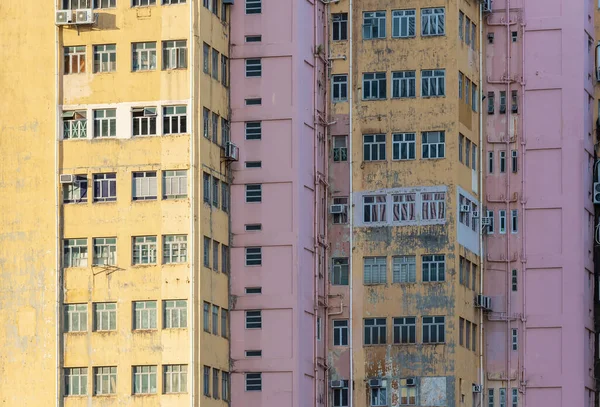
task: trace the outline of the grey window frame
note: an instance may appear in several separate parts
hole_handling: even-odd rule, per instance
[[[363,223],[367,224],[371,224],[384,223],[387,221],[387,195],[371,195],[363,196]]]
[[[445,343],[445,316],[423,316],[422,321],[422,343],[427,344],[441,344]]]
[[[86,175],[75,175],[73,183],[63,185],[63,203],[86,203],[88,200],[88,180]]]
[[[210,397],[210,379],[211,375],[210,374],[211,368],[208,366],[203,366],[203,395],[207,397]]]
[[[141,171],[139,172],[132,172],[132,200],[136,201],[149,200],[156,200],[158,195],[158,183],[156,171]]]
[[[349,283],[349,259],[346,257],[342,258],[333,258],[332,260],[331,285],[347,286]]]
[[[132,0],[132,7],[143,7],[156,5],[156,0]]]
[[[332,41],[346,41],[348,38],[348,13],[332,13]]]
[[[220,245],[219,241],[213,240],[212,249],[212,254],[213,258],[212,261],[212,269],[217,272],[219,271],[219,259]]]
[[[63,239],[63,268],[76,267],[87,267],[88,263],[88,243],[87,238],[80,239],[74,238],[76,239]]]
[[[163,365],[163,393],[168,394],[187,393],[187,377],[188,365],[182,364],[172,364],[168,365]]]
[[[210,74],[210,64],[211,48],[207,43],[203,43],[203,72],[206,74]]]
[[[211,243],[211,239],[208,237],[204,236],[203,241],[203,266],[209,268],[210,268],[210,263]]]
[[[421,260],[422,262],[422,282],[442,282],[446,281],[446,259],[445,254],[427,254],[422,256]]]
[[[218,114],[214,112],[212,112],[212,118],[211,122],[212,126],[212,139],[213,143],[218,144],[219,139],[218,137],[218,133],[219,123],[220,119]]]
[[[179,105],[177,106],[163,106],[163,135],[182,134],[187,134],[187,105]]]
[[[393,344],[416,344],[416,328],[417,324],[416,322],[417,318],[413,316],[408,316],[406,317],[395,317],[392,319],[393,333]]]
[[[425,98],[438,97],[445,97],[446,81],[445,69],[428,69],[424,70],[421,70],[421,97]]]
[[[400,256],[392,256],[392,283],[416,283],[416,255],[402,255]]]
[[[100,9],[115,8],[116,6],[116,0],[94,0],[94,8],[96,9]]]
[[[445,35],[445,8],[436,7],[434,8],[421,8],[421,36],[441,36]]]
[[[369,256],[363,258],[363,285],[374,285],[387,284],[387,256]]]
[[[333,330],[333,346],[348,346],[349,340],[349,320],[347,319],[332,320]]]
[[[407,71],[393,71],[391,77],[392,75],[392,99],[398,98],[402,99],[407,98],[416,98],[416,71],[412,70]]]
[[[94,395],[109,395],[116,394],[117,386],[117,366],[102,366],[100,367],[94,367]]]
[[[162,173],[162,195],[163,199],[182,199],[187,197],[187,170],[164,170]]]
[[[332,102],[336,103],[341,102],[346,102],[348,99],[348,74],[337,74],[332,76],[331,82],[332,84]]]
[[[182,234],[180,235],[163,235],[163,248],[162,252],[163,256],[163,264],[179,264],[187,262],[187,235]]]
[[[203,302],[203,329],[205,332],[210,333],[210,312],[211,304],[207,302]]]
[[[187,40],[172,40],[162,41],[162,70],[187,69]]]
[[[221,55],[221,82],[224,87],[228,87],[228,76],[229,78],[228,69],[228,57],[222,54]]]
[[[88,303],[73,303],[71,304],[64,304],[64,331],[69,333],[74,332],[87,332],[88,308]]]
[[[376,39],[382,39],[386,37],[386,11],[379,10],[375,11],[364,11],[362,17],[362,27],[363,39],[367,40]]]
[[[86,396],[88,393],[88,367],[71,367],[63,369],[64,375],[64,394],[66,397],[73,396]]]
[[[104,237],[102,238],[93,238],[93,256],[92,265],[95,266],[116,265],[117,257],[117,238],[111,237]]]
[[[445,158],[445,131],[429,131],[421,133],[422,137],[422,146],[421,148],[422,152],[421,159],[438,159]]]
[[[99,302],[93,304],[94,316],[93,324],[95,332],[108,331],[115,331],[117,328],[117,302]]]
[[[412,38],[416,36],[416,9],[402,9],[398,10],[392,10],[392,38]]]
[[[348,160],[348,135],[337,135],[332,137],[333,153],[333,162],[344,162]]]
[[[385,345],[387,342],[387,318],[364,318],[363,321],[363,339],[364,345]]]
[[[132,119],[132,136],[153,136],[157,135],[157,107],[136,107],[132,109],[131,113]]]
[[[211,202],[211,195],[212,191],[211,184],[211,175],[205,172],[203,172],[203,202],[209,204],[210,206]]]
[[[220,55],[219,51],[214,48],[212,50],[212,59],[211,57],[212,65],[212,78],[216,80],[217,81],[219,81],[219,71],[220,59]]]
[[[133,386],[132,390],[134,395],[149,394],[156,394],[158,390],[157,365],[141,365],[139,366],[133,366],[132,370],[133,380]]]
[[[219,313],[220,307],[216,305],[212,304],[212,334],[218,336],[219,334]]]
[[[342,388],[335,388],[331,389],[332,393],[332,407],[348,407],[349,389],[348,384],[349,386],[349,380],[342,380]]]
[[[387,99],[387,72],[367,72],[363,73],[362,82],[362,100],[383,100]]]
[[[132,265],[149,265],[157,263],[157,236],[132,236]]]
[[[416,160],[416,133],[412,132],[406,133],[392,133],[392,161],[397,161]]]
[[[379,407],[388,406],[387,388],[383,387],[373,387],[368,389],[370,394],[368,399],[370,399],[369,406],[372,407]]]
[[[363,161],[386,161],[386,149],[387,145],[386,134],[363,134]]]

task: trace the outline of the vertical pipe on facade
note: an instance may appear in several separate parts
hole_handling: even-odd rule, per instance
[[[483,108],[482,104],[483,86],[483,64],[482,60],[483,36],[483,3],[480,3],[479,8],[479,96],[480,105],[479,114],[479,175],[479,184],[480,208],[483,208],[483,171],[482,158],[484,157],[483,136]],[[484,386],[483,345],[483,310],[480,308],[479,319],[479,379],[480,385]],[[483,228],[479,224],[479,252],[480,274],[480,283],[479,292],[483,294],[484,272],[483,237]],[[480,401],[479,405],[483,407],[484,399],[484,391],[479,394]]]
[[[507,372],[507,388],[506,393],[510,395],[511,377],[511,323],[510,319],[511,311],[511,289],[510,285],[511,271],[510,241],[511,231],[509,226],[512,222],[510,208],[510,171],[506,171],[506,197],[505,201],[506,207],[505,229],[506,243],[506,286],[507,308]],[[506,0],[506,22],[506,65],[507,69],[506,76],[506,96],[508,105],[508,99],[511,95],[510,82],[511,84],[511,52],[510,48],[511,44],[510,23],[510,0]],[[506,135],[506,153],[507,161],[509,156],[511,139],[510,126],[512,118],[512,105],[511,108],[511,113],[507,114]]]
[[[324,116],[327,123],[324,129],[324,146],[323,163],[324,177],[327,182],[324,186],[324,195],[326,204],[322,221],[324,226],[324,262],[325,266],[324,275],[324,291],[325,306],[323,318],[324,343],[323,348],[326,367],[324,371],[324,394],[325,392],[324,403],[325,407],[327,407],[329,398],[327,397],[328,381],[327,372],[328,374],[327,360],[328,342],[329,338],[328,317],[329,283],[328,252],[328,226],[327,211],[329,177],[328,170],[329,145],[328,141],[329,133],[329,108],[329,75],[328,68],[329,60],[327,59],[324,65],[324,80],[325,84],[324,95]],[[323,24],[324,52],[325,58],[329,58],[329,20],[328,5],[325,3],[323,13]]]
[[[55,173],[54,178],[55,208],[55,266],[56,270],[55,285],[55,339],[56,343],[55,347],[56,357],[55,387],[56,397],[55,403],[56,407],[60,407],[62,398],[60,394],[61,390],[61,357],[60,353],[61,347],[61,326],[60,322],[61,294],[61,268],[60,239],[60,221],[59,186],[58,182],[59,176],[59,154],[60,126],[59,107],[60,103],[59,96],[59,71],[60,67],[59,58],[59,32],[60,28],[56,25],[55,32],[54,67],[55,71],[55,127],[54,160]],[[56,15],[57,6],[55,2],[55,13]]]
[[[191,306],[190,315],[190,356],[189,383],[191,383],[190,394],[190,406],[195,407],[195,311],[196,307],[195,300],[195,284],[194,269],[195,263],[194,259],[195,253],[194,247],[196,242],[195,233],[195,218],[194,214],[196,205],[195,198],[195,145],[194,141],[195,135],[194,131],[195,115],[194,78],[195,68],[194,53],[195,45],[194,26],[195,22],[194,13],[194,1],[189,1],[189,59],[190,63],[189,74],[189,86],[190,108],[193,119],[189,120],[190,126],[189,136],[190,162],[190,236],[191,243],[188,247],[190,263],[190,302]]]
[[[320,180],[318,175],[317,150],[319,141],[318,136],[318,127],[320,123],[320,119],[318,113],[317,99],[318,91],[318,80],[317,29],[317,11],[318,3],[314,0],[313,15],[313,55],[314,65],[313,70],[314,74],[313,87],[313,112],[314,142],[313,155],[314,199],[314,220],[313,224],[314,244],[314,306],[314,316],[313,320],[314,332],[313,360],[314,366],[314,406],[318,407],[318,348],[318,314],[319,310],[318,293],[319,287],[318,283],[319,273],[318,267],[319,259],[318,219]]]
[[[349,375],[349,407],[353,407],[354,379],[353,364],[353,211],[354,206],[353,199],[353,96],[354,92],[353,85],[353,27],[354,23],[353,16],[353,0],[349,0],[349,34],[348,38],[349,44],[349,63],[348,74],[349,80],[348,84],[349,88],[349,149],[348,154],[349,158],[349,209],[348,213],[349,227],[349,325]]]
[[[521,164],[522,183],[521,200],[521,239],[522,243],[521,262],[521,272],[523,312],[523,316],[526,319],[526,281],[525,277],[526,261],[526,217],[525,198],[526,194],[525,161],[526,156],[525,115],[525,79],[524,75],[525,71],[525,7],[521,8],[522,32],[521,39],[522,43],[521,98],[521,127],[522,125],[521,138],[522,155]],[[522,374],[523,382],[526,374],[526,357],[526,320],[522,324],[522,332],[521,336],[522,340],[522,361],[523,365]],[[524,386],[522,390],[523,394],[523,406],[526,406],[526,387]]]

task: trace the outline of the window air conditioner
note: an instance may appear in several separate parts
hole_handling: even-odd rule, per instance
[[[411,387],[416,386],[416,379],[414,378],[407,378],[406,381],[406,385],[407,387]]]
[[[596,204],[600,204],[600,182],[595,182],[593,186],[593,203]]]
[[[469,213],[471,210],[471,206],[467,204],[460,206],[460,212],[463,213]]]
[[[488,13],[492,11],[492,0],[484,0],[482,1],[483,5],[483,12]]]
[[[61,174],[60,177],[60,184],[72,184],[74,181],[74,176],[70,174]]]
[[[58,10],[60,11],[56,11],[55,18],[55,24],[58,25],[67,25],[72,23],[72,10]]]
[[[472,217],[475,218],[479,218],[480,214],[479,215],[479,211],[473,211],[472,213]]]
[[[342,388],[343,386],[343,382],[340,380],[335,380],[330,382],[330,387],[333,388]]]
[[[491,217],[482,217],[481,220],[481,226],[490,226],[491,224]]]
[[[482,392],[482,388],[483,386],[478,384],[474,384],[473,383],[472,388],[473,393],[480,393]]]
[[[480,294],[478,294],[476,298],[476,306],[481,308],[485,310],[491,310],[491,298],[487,296]]]
[[[339,214],[346,213],[347,210],[346,205],[342,204],[335,204],[330,206],[330,214]]]
[[[95,19],[94,16],[93,9],[77,9],[75,12],[75,23],[78,24],[93,24]]]
[[[382,380],[380,379],[369,379],[369,383],[368,381],[369,387],[375,388],[376,387],[382,387]]]
[[[225,149],[225,158],[228,160],[234,161],[238,161],[239,159],[239,149],[234,143],[230,142],[226,142]]]

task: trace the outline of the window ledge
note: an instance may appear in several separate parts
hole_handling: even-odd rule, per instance
[[[94,334],[99,334],[104,335],[117,334],[118,332],[116,329],[114,330],[96,330],[91,332]]]
[[[146,264],[132,264],[131,267],[134,268],[146,268],[155,267],[159,264],[155,263],[150,263]]]
[[[363,347],[372,347],[385,346],[389,345],[387,343],[375,344],[364,344],[363,342]]]
[[[165,267],[169,267],[184,266],[188,266],[189,264],[189,262],[185,261],[187,262],[179,262],[163,263],[162,266]]]
[[[63,333],[65,334],[77,336],[83,336],[88,334],[88,331],[86,330],[82,331],[67,331]]]
[[[158,329],[156,328],[153,328],[149,329],[134,329],[133,328],[132,333],[136,333],[143,334],[154,333],[158,332]]]
[[[422,345],[427,346],[428,346],[445,345],[446,343],[445,342],[439,343],[433,343],[427,342],[429,343],[421,343]]]

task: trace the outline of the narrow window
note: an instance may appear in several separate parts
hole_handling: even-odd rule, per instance
[[[471,344],[471,322],[469,321],[465,321],[465,346],[468,350],[470,348]]]
[[[473,82],[472,87],[472,95],[471,99],[472,103],[472,110],[473,112],[477,112],[478,110],[478,87]]]
[[[222,372],[222,399],[225,401],[229,401],[230,387],[229,382],[229,373],[227,372]]]
[[[504,210],[500,210],[499,213],[499,233],[501,234],[505,234],[506,232],[506,211]]]
[[[458,28],[459,38],[461,41],[461,43],[464,39],[464,31],[463,29],[465,16],[463,12],[461,10],[459,13],[459,23]]]
[[[517,90],[513,90],[511,93],[511,110],[513,114],[514,114],[518,113],[518,92]]]
[[[471,81],[467,78],[465,76],[465,102],[468,106],[470,103],[470,99],[471,93],[470,95],[471,90],[470,89],[471,85]]]
[[[219,116],[218,114],[213,112],[212,115],[212,140],[215,144],[218,143],[218,131],[219,121]]]
[[[217,50],[213,48],[212,53],[212,78],[218,81],[219,79],[219,58],[220,54]],[[213,0],[216,1],[218,0]]]
[[[348,13],[337,13],[332,15],[332,41],[343,41],[347,40],[348,24]]]
[[[208,173],[204,172],[203,175],[203,202],[206,203],[210,204],[211,200],[211,182],[210,184],[211,177]]]
[[[219,307],[215,305],[212,305],[212,334],[217,335],[219,335]]]
[[[512,150],[511,153],[511,163],[512,171],[513,173],[517,173],[518,169],[518,151],[516,150]]]
[[[205,236],[203,240],[204,244],[203,245],[203,266],[209,268],[210,266],[210,255],[211,251],[210,250],[211,244],[211,240],[210,238]]]
[[[221,82],[224,87],[228,87],[228,59],[225,55],[221,55]]]
[[[206,108],[203,108],[203,136],[208,139],[210,139],[210,110]]]
[[[459,72],[459,76],[458,80],[459,90],[458,88],[459,94],[459,100],[462,100],[463,98],[463,90],[464,74],[461,72]]]
[[[348,346],[348,335],[349,329],[348,320],[333,320],[333,330],[334,346]]]
[[[246,350],[245,353],[245,357],[255,357],[259,358],[262,357],[262,350]]]
[[[262,294],[262,287],[245,287],[245,294]]]
[[[500,99],[499,103],[500,103],[499,109],[499,113],[501,114],[505,114],[506,112],[506,91],[500,91]]]
[[[217,272],[219,271],[219,260],[220,244],[217,240],[213,240],[213,246],[212,244],[213,250],[213,270]]]
[[[487,210],[487,216],[489,224],[488,223],[487,230],[487,234],[493,234],[494,232],[494,219],[495,221],[494,212],[491,210]]]
[[[465,45],[469,46],[471,42],[470,30],[470,26],[471,22],[470,18],[466,17],[465,22],[465,37],[464,35],[465,41]]]
[[[204,396],[209,397],[210,397],[210,374],[211,368],[207,366],[203,366],[203,392]]]
[[[499,154],[499,172],[501,173],[505,173],[506,171],[506,152],[504,151],[500,151]]]
[[[495,407],[494,393],[494,389],[488,389],[488,407]]]
[[[512,291],[514,292],[518,291],[518,276],[517,271],[518,270],[514,269],[512,271],[511,281]]]
[[[220,193],[219,195],[220,187],[220,183],[219,179],[213,176],[212,179],[212,203],[214,207],[218,208],[219,206],[219,201]]]
[[[205,43],[203,43],[203,72],[207,74],[210,74],[210,50],[211,50],[209,45]]]
[[[203,330],[208,333],[210,333],[210,304],[204,301],[203,306]]]
[[[518,389],[516,388],[512,388],[512,407],[518,407]]]
[[[459,318],[459,344],[460,346],[464,346],[464,329],[465,321],[463,318]]]
[[[493,173],[494,169],[494,153],[493,151],[489,151],[488,154],[488,173],[491,174]]]
[[[228,310],[221,308],[221,336],[224,338],[228,338]]]
[[[466,139],[465,154],[465,165],[468,167],[470,167],[470,163],[471,145],[471,141],[468,139]]]
[[[333,258],[332,262],[331,285],[349,285],[349,262],[348,258]]]
[[[465,136],[459,133],[459,144],[458,142],[459,147],[458,152],[459,162],[463,163],[464,161],[463,156],[464,148]]]
[[[472,170],[476,170],[477,168],[477,145],[474,143],[472,143],[471,160],[471,168]]]
[[[332,75],[332,102],[343,102],[347,101],[348,95],[348,78],[346,74],[342,75]]]
[[[333,162],[343,162],[347,161],[347,148],[348,136],[333,136]]]
[[[471,350],[475,352],[476,351],[476,347],[477,341],[476,342],[477,334],[477,326],[474,322],[472,325],[472,343]]]
[[[511,330],[512,334],[512,350],[514,351],[518,350],[518,330],[514,328]]]
[[[487,96],[488,102],[487,101],[488,108],[487,110],[488,114],[492,115],[494,114],[495,104],[495,92],[488,92]]]
[[[514,233],[518,233],[518,210],[511,210],[511,233],[516,234]]]

